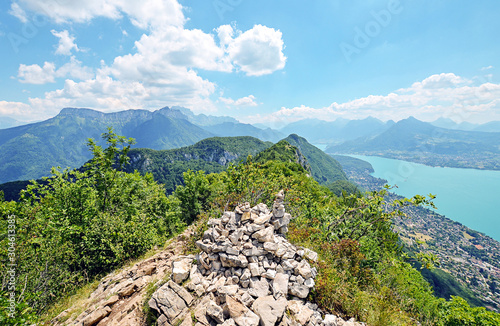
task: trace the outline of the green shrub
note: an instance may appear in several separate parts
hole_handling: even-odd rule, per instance
[[[500,325],[500,314],[488,311],[483,307],[470,307],[468,303],[462,298],[453,296],[451,301],[441,301],[442,319],[442,326],[493,326]]]

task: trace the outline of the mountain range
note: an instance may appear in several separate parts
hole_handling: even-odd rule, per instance
[[[370,117],[360,120],[338,119],[330,122],[314,119],[306,119],[292,123],[278,130],[263,128],[239,122],[232,117],[195,114],[188,109],[180,107],[165,107],[152,112],[145,110],[130,110],[111,113],[104,113],[89,109],[65,108],[56,116],[47,120],[0,130],[0,183],[18,180],[33,179],[48,175],[51,167],[56,166],[77,168],[90,158],[86,143],[88,138],[100,139],[100,135],[110,126],[118,134],[136,139],[135,148],[147,148],[157,150],[173,149],[192,145],[203,139],[214,137],[228,137],[249,136],[274,143],[290,134],[296,134],[309,143],[328,145],[326,151],[330,153],[352,153],[376,155],[401,159],[414,160],[425,164],[490,169],[500,169],[499,138],[500,133],[491,131],[499,130],[500,122],[492,122],[482,125],[466,123],[458,124],[451,120],[441,118],[429,124],[413,118],[402,120],[397,123],[391,120],[386,122]],[[333,179],[313,169],[312,174],[321,175],[329,181]],[[298,139],[289,141],[295,146],[300,147],[300,142],[292,143]],[[458,129],[474,129],[468,131]]]
[[[468,131],[472,131],[495,132],[500,132],[500,121],[492,121],[487,123],[481,124],[474,124],[469,122],[465,122],[457,123],[450,119],[442,117],[430,123],[433,125],[442,128],[448,129]]]
[[[111,113],[104,113],[89,109],[65,108],[57,116],[44,121],[0,130],[0,183],[25,179],[33,179],[48,175],[52,166],[75,168],[80,166],[91,157],[86,144],[88,138],[99,140],[102,133],[106,131],[107,127],[112,127],[117,134],[136,139],[136,147],[160,150],[177,148],[194,144],[203,139],[216,136],[252,136],[266,140],[278,141],[283,136],[274,130],[264,130],[245,124],[240,123],[229,117],[217,117],[202,115],[196,115],[186,109],[181,110],[166,107],[153,112],[145,110],[130,110]]]
[[[343,153],[373,155],[413,161],[436,166],[464,167],[486,169],[500,169],[500,132],[487,132],[454,130],[437,127],[430,123],[420,121],[411,117],[398,122],[380,134],[363,137],[336,145],[327,146],[326,153]]]
[[[256,138],[248,136],[238,137],[215,137],[202,140],[193,145],[175,149],[165,150],[157,150],[145,148],[131,149],[128,154],[130,164],[125,167],[125,172],[132,172],[136,170],[142,174],[151,173],[156,181],[163,184],[167,193],[172,193],[178,185],[183,185],[183,173],[189,170],[197,171],[202,170],[208,173],[217,173],[226,169],[229,163],[243,161],[250,155],[254,156],[256,162],[263,162],[269,159],[290,160],[300,164],[317,182],[328,186],[335,182],[342,181],[337,187],[349,189],[353,186],[347,183],[347,178],[340,164],[330,156],[307,142],[304,138],[295,135],[291,135],[276,144],[269,142],[264,142]],[[0,184],[0,191],[3,191],[7,200],[18,200],[19,192],[28,185],[29,181],[24,181],[14,181]]]
[[[172,150],[132,149],[129,153],[130,163],[126,168],[127,172],[139,171],[141,173],[152,173],[155,180],[165,185],[167,193],[171,193],[179,185],[183,184],[182,174],[189,169],[195,171],[202,170],[208,173],[213,173],[225,170],[229,163],[242,161],[247,159],[248,155],[252,155],[258,161],[265,157],[279,155],[281,160],[291,154],[282,152],[282,146],[275,146],[270,142],[264,142],[256,138],[247,136],[237,137],[215,137],[202,140],[193,145]],[[292,160],[302,165],[306,171],[310,171],[313,178],[321,184],[327,185],[339,180],[347,181],[347,178],[340,164],[333,158],[309,143],[302,137],[292,134],[280,141],[277,145],[285,143],[291,145],[295,150]]]
[[[372,117],[368,117],[361,120],[349,120],[340,118],[334,121],[326,121],[315,119],[306,119],[291,123],[278,130],[285,134],[290,134],[294,133],[306,138],[310,143],[337,144],[348,140],[352,140],[361,137],[376,134],[384,131],[394,124],[392,120],[385,122]]]
[[[183,183],[183,173],[189,169],[196,171],[202,170],[208,173],[213,173],[223,171],[229,163],[246,159],[248,155],[255,155],[273,145],[269,142],[265,142],[253,137],[246,136],[242,137],[215,137],[202,140],[193,145],[176,149],[166,150],[156,150],[144,148],[132,149],[128,154],[130,160],[130,164],[126,166],[125,171],[130,172],[136,170],[143,174],[148,173],[152,174],[155,180],[165,185],[167,193],[173,192],[177,186]]]

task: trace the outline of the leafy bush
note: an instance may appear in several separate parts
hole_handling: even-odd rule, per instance
[[[0,325],[9,326],[30,325],[36,321],[37,317],[31,308],[26,303],[18,301],[18,298],[16,298],[12,301],[10,296],[10,292],[0,289],[0,307],[2,308],[0,311]]]
[[[491,326],[500,325],[500,314],[489,311],[482,307],[471,308],[463,298],[459,297],[452,297],[452,301],[441,301],[442,319],[442,326]]]

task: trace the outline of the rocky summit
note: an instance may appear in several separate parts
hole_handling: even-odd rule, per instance
[[[289,243],[285,237],[291,217],[285,210],[282,190],[277,196],[271,210],[264,203],[252,207],[247,203],[237,207],[234,212],[225,212],[220,219],[213,219],[208,222],[209,229],[203,233],[203,238],[195,243],[201,250],[200,254],[183,258],[173,263],[171,280],[154,292],[148,304],[158,315],[157,325],[233,326],[312,325],[363,325],[352,320],[346,321],[333,315],[324,315],[315,304],[305,301],[314,284],[314,279],[318,271],[309,264],[319,259],[317,253],[306,248],[299,248]]]
[[[290,244],[285,238],[292,216],[285,212],[283,191],[276,196],[272,209],[261,203],[253,207],[247,203],[240,205],[232,212],[226,212],[218,219],[208,220],[208,229],[195,244],[201,250],[199,254],[186,256],[184,252],[188,241],[194,234],[191,227],[170,242],[163,251],[130,267],[105,277],[86,300],[63,312],[52,321],[53,325],[96,326],[138,326],[149,325],[142,306],[147,305],[157,319],[156,324],[160,326],[269,326],[273,325],[346,326],[365,325],[352,320],[346,321],[337,316],[323,313],[317,305],[306,300],[315,283],[316,269],[310,265],[319,259],[316,252]],[[150,289],[158,288],[151,294]]]

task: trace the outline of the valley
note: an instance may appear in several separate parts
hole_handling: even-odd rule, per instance
[[[423,270],[422,273],[433,286],[437,295],[447,298],[451,295],[460,295],[476,305],[485,305],[496,311],[500,311],[500,292],[498,288],[500,284],[500,243],[485,234],[475,231],[432,210],[420,207],[405,208],[408,218],[396,219],[393,227],[400,235],[402,241],[410,252],[417,253],[429,253],[436,256],[438,262],[437,269],[431,270]],[[364,189],[369,191],[380,190],[388,181],[371,175],[374,171],[372,166],[367,162],[352,157],[335,155],[335,157],[342,165],[348,176],[349,180],[359,185]],[[388,200],[402,197],[389,192]]]
[[[348,141],[328,146],[325,151],[332,154],[354,154],[392,158],[435,166],[496,170],[500,169],[500,132],[487,132],[444,129],[411,117],[398,122],[379,134]]]
[[[228,117],[196,115],[183,108],[164,108],[153,112],[132,112],[126,111],[104,115],[94,110],[66,109],[53,119],[34,124],[0,130],[0,146],[20,146],[29,138],[39,143],[49,129],[59,137],[47,138],[48,149],[62,146],[63,150],[82,151],[74,142],[78,140],[82,144],[89,131],[94,132],[105,123],[113,125],[128,137],[137,136],[135,148],[125,151],[130,164],[119,168],[120,178],[131,178],[124,194],[114,191],[115,196],[131,196],[126,201],[135,202],[136,186],[129,187],[143,178],[146,183],[157,182],[162,184],[154,190],[164,203],[157,207],[167,219],[176,217],[175,228],[182,229],[183,225],[192,223],[210,207],[218,212],[217,204],[206,202],[215,195],[227,205],[246,200],[254,202],[269,195],[265,189],[276,189],[277,183],[261,180],[263,171],[286,185],[288,176],[295,178],[296,188],[286,187],[301,205],[287,203],[302,216],[312,214],[310,221],[301,219],[300,226],[291,233],[308,243],[310,235],[300,233],[312,227],[317,235],[325,232],[326,239],[343,239],[355,238],[363,248],[363,254],[372,255],[385,245],[378,243],[378,236],[388,237],[385,241],[396,241],[387,254],[397,247],[402,248],[400,265],[409,261],[432,286],[436,295],[446,299],[456,295],[466,299],[471,305],[500,311],[500,255],[500,244],[491,238],[423,207],[404,206],[403,210],[410,218],[395,218],[391,227],[382,223],[379,235],[362,240],[355,237],[360,231],[359,222],[369,226],[373,221],[347,222],[333,235],[318,222],[317,217],[335,220],[340,213],[336,201],[347,206],[355,198],[348,195],[370,191],[381,191],[387,180],[372,177],[374,170],[371,164],[354,158],[340,155],[329,155],[311,144],[306,138],[294,133],[282,138],[283,130],[262,129],[235,121]],[[498,133],[455,130],[446,130],[411,118],[395,123],[381,123],[375,119],[341,122],[353,130],[343,143],[325,146],[328,153],[346,150],[364,153],[370,148],[380,156],[396,155],[409,159],[410,155],[429,164],[453,165],[452,157],[462,158],[456,162],[472,168],[472,160],[481,161],[484,169],[493,169],[497,154],[495,144]],[[37,191],[52,197],[48,189],[60,190],[54,184],[92,175],[88,153],[80,156],[68,155],[76,171],[59,173],[46,180],[38,180]],[[19,199],[19,191],[27,187],[30,181],[16,181],[0,185],[7,199],[26,201],[26,197]],[[32,165],[37,168],[56,164],[59,156],[48,150],[49,154]],[[388,193],[385,204],[404,199],[392,193]],[[103,200],[106,207],[106,189],[96,188],[100,193],[97,203]],[[365,129],[365,136],[353,139],[356,128]],[[235,185],[222,185],[229,182],[223,175],[233,175]],[[436,264],[436,269],[420,269],[422,264]],[[366,263],[376,269],[384,267],[367,259]],[[176,130],[193,131],[187,138]],[[150,231],[151,241],[162,236]],[[161,226],[169,228],[168,234],[174,234],[174,226]],[[356,200],[374,200],[370,195]],[[436,138],[436,129],[444,138]],[[82,178],[77,187],[85,187]],[[238,192],[228,197],[226,191]],[[322,204],[311,202],[309,198],[314,198]],[[342,202],[343,193],[350,198]],[[400,237],[395,237],[390,230],[396,231]],[[28,150],[17,154],[29,155]],[[480,155],[491,157],[491,162]],[[13,201],[2,205],[15,205]],[[366,231],[357,236],[365,237]],[[21,163],[17,169],[23,172]],[[422,149],[430,150],[428,155]],[[387,210],[384,214],[395,213]],[[47,171],[38,175],[48,175]],[[427,304],[435,299],[427,299]]]

